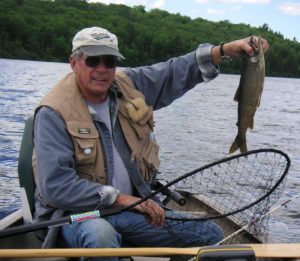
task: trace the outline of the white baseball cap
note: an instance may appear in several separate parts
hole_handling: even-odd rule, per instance
[[[72,43],[73,47],[72,52],[80,48],[83,53],[89,56],[108,55],[112,55],[116,56],[121,59],[126,59],[119,51],[118,46],[118,41],[116,35],[112,34],[107,30],[103,28],[97,27],[89,27],[91,28],[86,28],[78,32],[73,39]]]

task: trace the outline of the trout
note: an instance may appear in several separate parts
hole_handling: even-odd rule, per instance
[[[243,153],[247,152],[246,133],[248,128],[253,129],[254,125],[254,116],[257,108],[260,104],[261,97],[263,89],[265,72],[265,65],[264,54],[262,45],[260,37],[252,37],[249,44],[254,49],[255,55],[251,57],[244,58],[240,81],[238,88],[235,95],[234,100],[238,102],[238,120],[236,125],[238,126],[238,132],[236,137],[232,145],[229,150],[229,153],[234,153],[238,148]]]

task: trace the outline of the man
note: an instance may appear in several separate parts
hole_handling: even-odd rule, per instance
[[[35,198],[35,221],[52,219],[65,215],[97,209],[128,206],[151,193],[149,185],[159,168],[158,147],[152,138],[153,124],[152,112],[168,105],[201,82],[207,82],[215,78],[219,73],[218,64],[223,62],[228,57],[232,58],[247,54],[250,56],[254,54],[253,48],[248,44],[250,38],[235,41],[217,46],[202,43],[194,52],[153,65],[136,68],[116,69],[118,59],[125,59],[119,51],[116,36],[103,28],[93,27],[83,29],[75,35],[70,63],[73,72],[64,77],[42,101],[36,110],[34,125],[34,169],[37,186]],[[210,221],[196,222],[187,222],[179,228],[178,224],[165,218],[168,213],[154,200],[148,200],[129,211],[108,217],[63,226],[59,229],[48,229],[44,247],[52,247],[57,237],[67,247],[97,248],[120,247],[126,244],[138,247],[183,247],[205,245],[211,245],[222,239],[223,233],[217,225]],[[267,41],[263,40],[264,50],[268,49]],[[172,233],[165,226],[172,227]],[[104,258],[108,260],[116,260],[116,258]]]

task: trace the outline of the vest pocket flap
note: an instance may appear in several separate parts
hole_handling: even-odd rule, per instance
[[[75,121],[67,123],[67,127],[68,131],[71,135],[71,136],[82,139],[94,139],[99,137],[98,131],[97,130],[93,123],[85,122],[73,122]]]
[[[95,139],[85,138],[75,138],[76,141],[81,149],[86,149],[91,148],[91,149],[95,147],[96,143],[96,140]]]

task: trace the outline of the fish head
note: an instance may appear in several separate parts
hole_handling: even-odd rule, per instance
[[[250,61],[253,63],[258,63],[260,61],[264,54],[263,55],[263,50],[261,37],[253,36],[252,36],[250,40],[249,44],[253,49],[255,54],[253,55],[255,56],[250,57]]]

